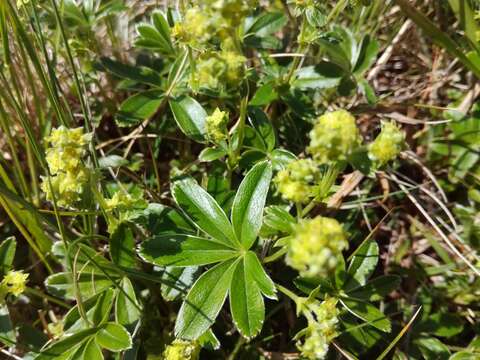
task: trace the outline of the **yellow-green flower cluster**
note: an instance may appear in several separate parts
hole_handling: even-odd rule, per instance
[[[329,112],[319,117],[313,128],[309,133],[310,139],[310,144],[307,149],[314,159],[321,163],[328,163],[347,160],[354,150],[360,146],[362,139],[355,122],[355,118],[346,110],[338,110],[333,112]]]
[[[5,294],[9,293],[15,296],[19,296],[21,294],[25,291],[25,286],[29,275],[22,272],[24,271],[9,271],[4,277],[0,285],[2,289],[1,293]]]
[[[348,248],[348,243],[345,232],[339,222],[332,218],[318,216],[312,219],[305,219],[296,224],[288,249],[286,260],[287,264],[299,271],[302,276],[311,277],[324,276],[334,270],[342,251]]]
[[[135,196],[129,193],[125,189],[121,189],[114,193],[114,195],[109,199],[105,200],[106,209],[104,210],[110,211],[116,209],[122,211],[126,211],[134,209],[140,207],[144,207],[145,203],[142,197]]]
[[[236,86],[243,77],[245,73],[245,64],[246,58],[234,51],[227,50],[223,50],[219,52],[209,52],[200,57],[197,62],[195,71],[192,75],[190,81],[190,85],[193,89],[206,88],[214,90],[220,90],[225,87]]]
[[[164,352],[164,360],[195,360],[199,359],[200,347],[196,343],[180,340],[174,340],[171,344],[167,346]]]
[[[383,165],[389,161],[395,159],[401,151],[405,140],[405,133],[393,122],[382,122],[381,127],[381,132],[372,143],[369,144],[368,149],[368,155],[371,160],[379,163],[379,165]]]
[[[322,302],[320,303],[316,300],[307,302],[302,310],[302,314],[308,319],[308,326],[301,333],[304,337],[303,342],[299,341],[297,342],[297,346],[304,358],[314,360],[319,360],[324,359],[327,354],[330,342],[338,335],[336,329],[338,321],[338,311],[336,307],[337,299],[333,298],[327,298]]]
[[[41,188],[46,194],[48,200],[53,201],[52,189],[58,205],[64,207],[70,207],[80,200],[83,189],[88,180],[88,170],[81,160],[86,154],[87,145],[91,138],[91,134],[84,134],[83,129],[79,128],[69,129],[63,126],[52,130],[50,137],[46,139],[50,146],[46,151],[46,159],[49,167],[51,188],[47,177],[43,177]]]
[[[228,135],[227,125],[228,119],[228,115],[227,113],[216,108],[212,114],[206,118],[206,127],[207,137],[214,143],[219,143],[227,139]]]
[[[208,42],[211,36],[211,21],[204,11],[198,7],[192,7],[187,10],[182,21],[176,23],[172,29],[172,36],[178,41],[182,43],[187,44],[193,47],[199,47]]]
[[[320,175],[318,167],[314,161],[310,159],[299,159],[289,163],[286,168],[278,172],[274,180],[277,186],[278,191],[284,199],[299,203],[306,203],[314,194],[315,186],[318,181]]]

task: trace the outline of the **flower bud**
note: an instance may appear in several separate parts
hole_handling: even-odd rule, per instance
[[[368,155],[371,160],[378,162],[381,166],[396,158],[401,151],[405,140],[405,133],[393,122],[382,122],[381,127],[381,132],[372,143],[369,144],[368,149]]]

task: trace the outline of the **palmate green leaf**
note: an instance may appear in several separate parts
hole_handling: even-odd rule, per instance
[[[115,303],[115,318],[118,323],[124,326],[133,325],[140,319],[141,315],[141,309],[140,304],[137,299],[134,288],[128,277],[124,277],[120,285],[123,291],[119,291]]]
[[[170,108],[179,127],[184,134],[194,140],[201,142],[205,141],[206,127],[206,120],[207,114],[203,107],[194,99],[188,96],[184,96],[179,98],[169,100]]]
[[[212,237],[214,241],[220,242],[227,246],[236,248],[238,243],[233,228],[228,219],[225,213],[212,196],[205,191],[193,178],[184,178],[174,183],[172,189],[172,194],[176,202],[185,213],[196,225],[200,229]]]
[[[389,333],[391,330],[391,323],[389,319],[382,312],[372,305],[367,302],[356,300],[349,298],[348,299],[342,298],[340,301],[347,311],[358,318],[366,322],[370,325],[376,328],[381,331]]]
[[[167,54],[173,54],[173,48],[171,44],[170,38],[165,36],[165,32],[163,28],[158,29],[156,26],[152,26],[147,24],[142,24],[137,27],[137,31],[139,36],[135,42],[135,46],[138,47],[161,52]],[[157,18],[156,22],[161,25]]]
[[[366,282],[375,269],[378,262],[379,250],[377,243],[373,240],[369,240],[364,243],[361,246],[355,254],[351,261],[347,271],[347,280],[343,288],[346,291],[351,290],[366,284]]]
[[[249,279],[253,280],[258,286],[261,292],[267,297],[271,299],[277,299],[276,292],[276,288],[274,283],[265,271],[256,254],[252,251],[248,251],[245,255],[244,262],[245,272],[248,273]]]
[[[224,245],[224,244],[207,239],[188,235],[158,235],[143,242],[139,251],[139,255],[146,261],[161,266],[175,266],[180,267],[205,265],[227,260],[239,255],[238,251]]]
[[[245,259],[244,257],[237,265],[231,282],[229,295],[231,311],[234,323],[241,334],[247,338],[251,338],[257,335],[260,331],[264,322],[265,311],[263,297],[259,288],[255,280],[252,275],[252,272],[247,270]]]
[[[257,164],[248,172],[239,187],[233,203],[231,219],[235,232],[244,249],[249,249],[255,240],[261,227],[263,219],[263,211],[272,175],[272,166],[270,162],[266,161]]]
[[[97,344],[104,348],[113,352],[117,352],[129,349],[132,345],[132,340],[130,335],[126,329],[122,325],[110,322],[102,326],[97,332],[95,336],[95,340]]]
[[[40,352],[34,359],[37,360],[58,360],[69,359],[72,354],[88,339],[97,332],[97,328],[91,328],[76,333],[52,344],[47,347]]]
[[[195,282],[182,305],[178,314],[175,326],[175,337],[188,340],[194,340],[198,338],[207,331],[214,322],[226,299],[233,275],[239,260],[229,260],[213,267],[206,272]]]
[[[126,127],[135,126],[154,115],[162,103],[163,101],[163,91],[156,89],[152,89],[134,95],[125,100],[120,106],[120,108],[116,116],[116,122],[119,127]]]
[[[93,325],[99,325],[108,319],[113,302],[114,294],[114,290],[110,288],[86,300],[82,304],[87,316],[87,318]],[[77,305],[76,305],[67,313],[63,321],[64,325],[64,332],[69,335],[88,328],[88,326],[82,318]]]

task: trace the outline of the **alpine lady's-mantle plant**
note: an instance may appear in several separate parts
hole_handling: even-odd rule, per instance
[[[388,55],[402,56],[401,35],[413,36],[395,3],[430,32],[434,26],[405,1],[221,0],[136,2],[119,0],[1,0],[0,5],[0,205],[3,209],[0,230],[6,237],[0,244],[0,338],[2,355],[39,360],[165,359],[170,360],[228,359],[386,359],[478,359],[478,337],[469,342],[477,327],[475,297],[478,291],[474,250],[457,264],[456,242],[473,249],[479,232],[474,220],[479,201],[473,185],[461,206],[447,206],[448,195],[466,192],[463,184],[478,183],[478,116],[447,112],[450,121],[431,133],[427,122],[409,137],[398,123],[383,120],[404,106],[392,97],[396,90],[376,92],[370,83],[381,71],[388,70],[375,84],[389,81]],[[455,53],[462,51],[454,42],[466,34],[465,44],[473,44],[472,30],[476,22],[472,2],[451,1],[430,11],[453,19],[459,14],[454,38],[440,36],[435,39]],[[422,87],[422,98],[407,103],[421,117],[427,107],[411,105],[428,102],[428,110],[463,108],[466,102],[457,97],[454,104],[432,104]],[[427,171],[428,160],[449,159],[451,184]],[[455,77],[445,76],[444,83],[468,78],[459,63],[474,65],[476,47],[445,71],[455,70]],[[424,69],[432,53],[439,68],[445,55],[437,50],[418,56]],[[401,152],[414,146],[427,133],[428,139],[417,152]],[[431,85],[438,99],[454,97]],[[473,89],[474,85],[455,83],[455,89]],[[372,72],[380,50],[385,54]],[[421,223],[415,209],[429,222]],[[135,34],[131,44],[123,35]],[[415,200],[419,192],[426,203]]]

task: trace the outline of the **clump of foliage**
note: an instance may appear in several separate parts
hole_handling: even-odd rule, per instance
[[[479,323],[480,270],[479,191],[479,105],[474,105],[480,89],[472,79],[479,74],[479,6],[471,1],[453,1],[416,8],[408,1],[216,0],[161,2],[114,0],[3,0],[0,4],[0,128],[0,204],[3,210],[0,225],[0,340],[4,356],[37,360],[60,359],[313,359],[476,359],[480,356]],[[400,37],[414,22],[425,34],[416,34],[424,49],[446,49],[442,56],[455,56],[455,76],[424,105],[432,85],[403,103],[391,93],[377,88]],[[456,32],[454,38],[443,32],[421,11],[434,11]]]

